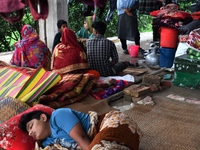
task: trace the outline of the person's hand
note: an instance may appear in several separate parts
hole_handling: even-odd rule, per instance
[[[125,11],[127,13],[129,13],[131,10],[131,8],[126,8]]]
[[[132,9],[128,8],[124,10],[126,11],[125,12],[127,15],[132,17],[134,15],[129,11]]]
[[[85,42],[86,42],[87,38],[78,38],[77,40],[82,43]]]
[[[116,63],[112,61],[110,61],[109,65],[112,66],[114,66]]]
[[[127,15],[131,17],[133,17],[133,14],[130,12],[128,12]]]

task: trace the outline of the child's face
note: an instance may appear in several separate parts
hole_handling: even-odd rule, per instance
[[[63,24],[60,29],[61,31],[68,26],[66,25],[68,24]]]
[[[49,135],[50,137],[50,133],[52,133],[48,130],[50,130],[49,126],[49,122],[48,122],[45,114],[41,114],[40,119],[41,120],[33,119],[27,123],[26,128],[28,132],[29,136],[33,137],[36,140],[43,140],[47,138]]]
[[[89,29],[88,25],[86,21],[84,21],[84,27],[87,31]]]

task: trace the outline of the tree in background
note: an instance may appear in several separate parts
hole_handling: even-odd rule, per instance
[[[21,27],[25,24],[29,24],[35,28],[38,32],[38,22],[33,20],[33,17],[32,17],[28,8],[25,8],[24,11],[24,15],[22,20],[18,22],[14,23],[10,23],[2,18],[0,16],[0,52],[2,52],[13,51],[14,49],[14,45],[13,47],[14,42],[19,41],[21,37],[20,33],[21,31]]]
[[[69,8],[68,6],[69,12],[69,23],[68,23],[70,28],[74,30],[75,32],[79,30],[83,25],[84,16],[83,15],[84,10],[84,6],[83,4],[79,2],[74,1],[70,3],[69,4]],[[107,37],[109,37],[116,36],[117,32],[117,24],[118,18],[117,11],[115,11],[111,20],[112,21],[106,22],[105,20],[107,13],[109,9],[109,3],[107,3],[105,10],[103,14],[102,18],[98,18],[99,14],[99,8],[97,12],[97,16],[98,20],[104,21],[107,25],[107,29],[105,35]],[[140,32],[147,32],[152,30],[151,27],[151,25],[152,17],[148,15],[138,14],[139,22],[139,26]],[[91,12],[91,15],[93,15],[93,12]]]
[[[5,52],[14,50],[13,44],[21,38],[20,35],[21,27],[25,24],[29,24],[32,26],[38,31],[38,21],[34,21],[32,17],[28,8],[24,8],[24,16],[22,20],[18,22],[12,24],[4,20],[0,17],[0,52]],[[79,30],[83,25],[83,19],[84,21],[83,12],[83,8],[84,8],[82,3],[71,0],[74,2],[69,3],[69,27],[75,31],[75,32]],[[138,14],[139,24],[139,28],[140,32],[145,32],[152,31],[152,27],[151,25],[152,21],[152,17],[148,15]],[[107,22],[106,21],[107,26],[107,30],[105,36],[108,37],[117,36],[117,24],[118,16],[117,18],[117,13],[116,10],[111,21]],[[182,10],[184,10],[189,11],[189,10],[191,3],[195,2],[195,0],[189,2],[186,0],[179,0],[179,4]],[[100,17],[99,20],[105,21],[106,16],[108,9],[108,2],[105,9],[105,10],[101,19]],[[97,11],[97,17],[99,12],[100,11]]]

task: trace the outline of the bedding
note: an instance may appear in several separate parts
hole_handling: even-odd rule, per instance
[[[18,125],[19,121],[20,118],[22,114],[30,112],[34,110],[42,110],[50,114],[51,114],[54,109],[50,108],[50,107],[39,104],[38,104],[30,108],[25,111],[23,111],[19,114],[14,116],[8,120],[0,124],[0,148],[2,148],[8,150],[34,150],[36,141],[26,133],[19,129]]]
[[[118,92],[123,90],[128,84],[130,82],[123,80],[110,79],[106,80],[98,80],[95,84],[90,93],[95,99],[100,100],[108,97]]]
[[[142,131],[140,129],[137,125],[138,124],[126,115],[119,111],[112,111],[105,114],[99,115],[98,116],[96,112],[89,111],[91,125],[89,130],[88,135],[92,140],[90,144],[88,149],[93,150],[101,149],[104,150],[104,149],[111,150],[111,149],[116,150],[131,150],[138,149],[139,147],[139,143],[143,135]],[[57,144],[52,144],[44,148],[44,149],[39,146],[41,145],[36,144],[36,149],[34,150],[56,150],[54,149],[61,150],[67,150],[69,149],[64,148]],[[79,148],[80,147],[76,148],[78,150]]]
[[[187,12],[180,10],[179,11],[179,6],[176,4],[167,4],[167,5],[162,7],[158,10],[157,10],[150,12],[150,15],[156,17],[162,18],[175,19],[185,19],[191,17],[191,14]]]
[[[89,93],[93,86],[95,81],[95,77],[93,75],[85,73],[86,74],[66,74],[62,75],[62,79],[60,82],[38,98],[38,103],[46,105],[51,107],[55,109],[58,108],[74,103],[81,100],[86,97]]]

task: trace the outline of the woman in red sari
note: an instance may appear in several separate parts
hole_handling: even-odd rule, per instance
[[[64,28],[62,32],[61,43],[58,44],[54,49],[52,56],[51,69],[61,74],[69,73],[76,73],[80,71],[84,71],[84,70],[89,68],[88,66],[88,62],[86,56],[86,55],[82,47],[78,44],[75,32],[68,28]]]
[[[22,39],[14,44],[15,49],[12,56],[10,63],[13,65],[24,67],[36,68],[40,66],[41,66],[48,70],[50,69],[51,55],[51,53],[49,49],[46,44],[39,39],[39,35],[38,35],[33,27],[29,25],[25,25],[22,27],[21,34]]]

